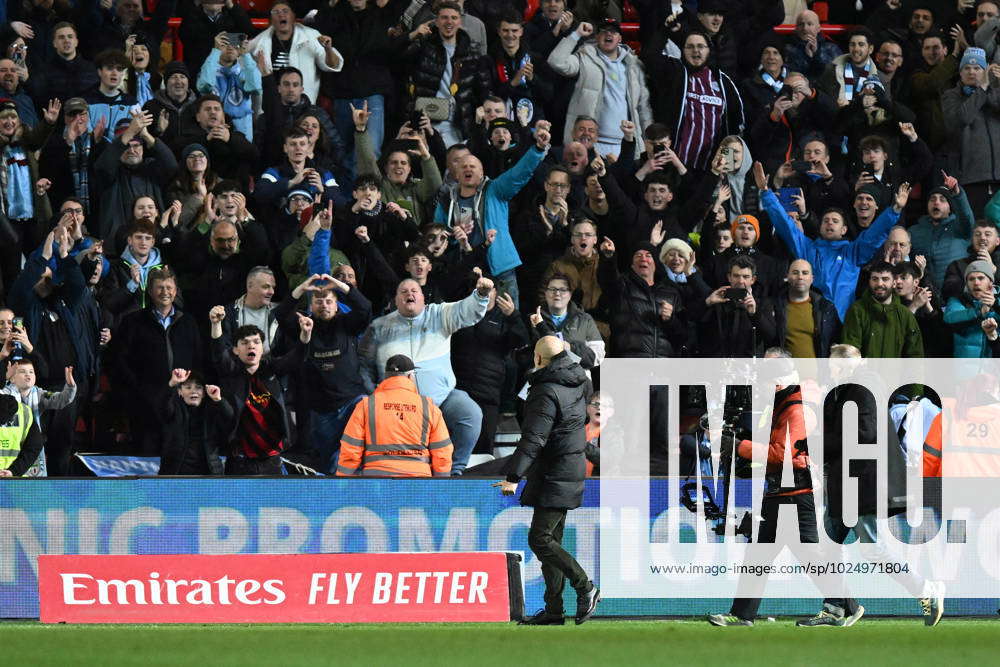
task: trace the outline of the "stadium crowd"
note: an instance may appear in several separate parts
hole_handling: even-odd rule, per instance
[[[30,407],[46,443],[22,450],[0,449],[0,475],[69,475],[76,450],[161,457],[161,474],[274,474],[291,449],[325,473],[364,474],[354,448],[365,429],[341,439],[357,405],[383,383],[415,389],[388,369],[402,367],[447,426],[451,475],[462,474],[472,453],[490,453],[502,414],[514,412],[538,339],[554,334],[599,388],[599,366],[609,357],[758,357],[777,346],[795,357],[827,357],[835,344],[852,345],[865,357],[989,357],[1000,347],[995,282],[1000,245],[1000,3],[989,0],[871,0],[829,3],[827,21],[852,26],[842,34],[826,35],[810,1],[768,0],[544,0],[529,17],[523,0],[280,0],[270,4],[262,33],[234,0],[65,0],[11,0],[0,20],[0,283],[0,356],[9,394]],[[423,452],[365,454],[377,474],[449,474],[428,439],[425,408]],[[599,471],[598,438],[611,410],[594,394],[588,405],[588,458]],[[633,44],[624,42],[620,20],[634,12],[640,20]],[[181,54],[165,37],[170,16],[180,16]],[[420,419],[421,412],[398,408],[399,421]],[[789,13],[795,31],[776,32]]]

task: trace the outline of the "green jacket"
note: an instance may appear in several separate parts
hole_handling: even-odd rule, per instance
[[[891,303],[887,305],[877,304],[869,290],[848,309],[841,335],[841,342],[857,347],[864,358],[920,358],[924,356],[922,336],[917,322],[913,314],[901,302],[898,296],[893,294]]]
[[[431,220],[426,213],[433,204],[438,191],[442,184],[442,178],[436,162],[432,157],[420,160],[423,178],[419,179],[410,178],[406,183],[399,185],[392,183],[381,171],[376,160],[370,137],[366,132],[361,133],[355,132],[355,147],[357,166],[355,171],[358,175],[369,173],[378,176],[381,180],[382,201],[386,203],[394,202],[412,213],[418,229]]]

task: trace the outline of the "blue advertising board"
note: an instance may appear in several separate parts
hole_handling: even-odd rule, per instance
[[[30,618],[38,616],[36,561],[39,554],[162,554],[402,552],[425,551],[524,551],[524,580],[528,614],[543,606],[541,570],[526,544],[532,510],[520,507],[515,498],[501,496],[490,480],[442,479],[385,480],[293,477],[270,479],[193,478],[189,479],[11,479],[0,481],[0,618]],[[599,481],[587,480],[584,506],[568,514],[565,546],[599,582]],[[717,612],[728,608],[729,600],[654,600],[606,600],[599,611],[604,615],[666,615]],[[813,613],[819,600],[776,600],[765,603],[762,613]],[[864,601],[874,613],[916,613],[915,602],[907,600]],[[980,600],[949,606],[949,613],[993,614],[994,601]],[[573,590],[567,589],[567,609],[574,609]],[[653,480],[654,490],[665,480]]]

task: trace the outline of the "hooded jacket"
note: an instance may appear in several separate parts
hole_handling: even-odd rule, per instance
[[[147,284],[149,272],[164,265],[158,248],[152,247],[146,262],[140,265],[140,281],[137,285],[132,279],[131,266],[139,263],[133,256],[129,248],[125,249],[120,258],[112,263],[112,281],[117,287],[104,293],[103,304],[116,318],[120,318],[132,312],[144,309],[147,305]]]
[[[521,505],[559,509],[574,509],[582,504],[586,466],[585,450],[586,396],[587,378],[582,368],[562,352],[551,359],[549,365],[534,372],[529,379],[530,386],[518,446],[506,469],[507,480],[513,482],[528,477],[520,498]]]
[[[493,228],[498,234],[488,249],[489,271],[495,276],[514,269],[521,265],[521,259],[511,236],[508,223],[509,203],[529,181],[547,153],[533,146],[514,166],[493,180],[484,176],[474,196],[475,222],[481,234]],[[450,184],[445,196],[439,200],[434,215],[434,222],[442,223],[450,228],[456,225],[456,207],[460,200],[458,182]]]
[[[891,303],[884,305],[875,301],[872,293],[869,289],[847,312],[841,334],[841,342],[855,346],[861,351],[862,357],[891,358],[922,358],[924,354],[923,342],[920,329],[915,317],[907,307],[903,305],[898,295],[893,292]]]
[[[776,231],[794,258],[806,259],[811,264],[815,277],[814,285],[836,306],[839,315],[843,318],[854,298],[855,290],[861,269],[883,245],[891,228],[899,220],[899,214],[893,206],[886,209],[853,242],[845,239],[831,241],[820,238],[811,239],[804,235],[787,215],[777,197],[770,189],[761,195],[762,206],[767,213]]]
[[[317,100],[320,86],[319,71],[328,72],[340,72],[343,66],[343,58],[340,53],[333,49],[340,61],[336,69],[326,65],[326,51],[317,38],[321,35],[316,29],[297,23],[294,28],[288,59],[288,65],[299,69],[302,74],[303,90],[310,100]],[[249,53],[256,57],[257,53],[262,52],[267,62],[272,62],[272,39],[275,27],[270,26],[251,40],[249,44]]]
[[[594,42],[588,42],[580,45],[580,35],[575,30],[559,42],[548,58],[548,64],[556,72],[566,77],[576,77],[576,84],[570,100],[564,128],[563,144],[567,144],[572,141],[572,129],[577,117],[582,115],[600,119],[602,111],[605,81],[609,74],[604,58]],[[637,55],[628,46],[621,44],[619,57],[626,67],[626,101],[630,118],[638,128],[646,128],[653,120],[649,91],[646,86],[644,69]],[[636,141],[635,157],[641,153],[642,145]]]
[[[910,229],[912,247],[911,256],[924,255],[927,259],[926,273],[936,289],[941,290],[949,264],[955,260],[965,257],[975,218],[964,189],[960,189],[959,194],[947,197],[952,209],[951,214],[936,224],[931,219],[929,215],[923,215]]]
[[[203,455],[207,467],[207,474],[222,475],[225,470],[220,455],[227,453],[227,437],[233,427],[232,420],[234,412],[228,400],[213,401],[204,395],[201,406],[187,406],[174,389],[170,389],[159,398],[158,405],[161,409],[162,435],[159,475],[194,474],[194,471],[185,471],[182,467],[192,445],[191,428],[201,428],[200,441],[201,451],[194,455],[199,461]],[[194,419],[200,420],[195,427],[192,423]]]
[[[505,362],[511,352],[529,343],[529,336],[520,312],[516,310],[507,317],[498,307],[494,307],[475,326],[457,330],[452,339],[452,367],[457,379],[457,388],[465,391],[480,405],[499,406],[505,375]]]

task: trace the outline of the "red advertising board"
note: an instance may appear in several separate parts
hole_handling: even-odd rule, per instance
[[[41,622],[97,623],[412,622],[501,622],[511,620],[511,612],[507,553],[469,553],[160,555],[42,555],[37,558]],[[510,579],[520,585],[519,575]]]

